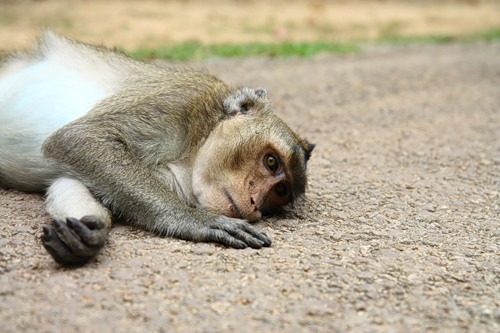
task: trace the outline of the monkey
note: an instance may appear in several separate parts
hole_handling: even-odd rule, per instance
[[[203,70],[136,60],[116,50],[70,39],[46,30],[30,50],[12,54],[0,63],[0,186],[28,192],[44,192],[47,210],[52,223],[43,226],[41,243],[57,263],[64,265],[78,265],[88,263],[105,246],[113,220],[119,219],[160,236],[199,242],[213,242],[237,249],[270,247],[272,241],[266,234],[250,224],[287,207],[305,195],[307,183],[307,163],[315,146],[295,133],[273,110],[266,89],[230,85]]]

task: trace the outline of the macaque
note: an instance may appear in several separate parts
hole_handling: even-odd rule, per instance
[[[93,258],[105,244],[114,216],[159,235],[200,242],[214,242],[238,249],[269,247],[272,239],[249,223],[287,207],[304,195],[307,181],[306,166],[314,146],[300,137],[273,113],[266,90],[231,86],[212,75],[195,69],[166,66],[134,60],[121,53],[105,48],[75,41],[46,32],[31,50],[10,55],[0,63],[0,186],[30,192],[46,192],[46,208],[52,219],[52,224],[43,227],[42,244],[53,258],[60,264],[83,264]]]

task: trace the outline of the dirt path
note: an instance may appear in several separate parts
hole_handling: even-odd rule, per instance
[[[233,82],[269,88],[278,113],[318,146],[310,165],[310,189],[307,201],[298,205],[296,215],[287,219],[271,219],[258,224],[275,240],[271,249],[235,251],[210,244],[194,244],[178,240],[158,238],[126,226],[115,226],[106,250],[92,264],[80,269],[61,269],[45,253],[39,241],[41,225],[49,222],[40,197],[0,189],[0,332],[345,332],[499,331],[500,323],[500,221],[499,212],[500,164],[500,43],[395,49],[375,49],[363,55],[347,57],[321,56],[311,59],[268,59],[210,60],[201,65]]]
[[[472,33],[500,27],[500,0],[419,0],[360,0],[338,1],[318,0],[308,1],[286,0],[249,0],[245,1],[223,0],[192,0],[188,1],[178,0],[105,0],[65,0],[38,1],[28,0],[0,1],[0,50],[26,47],[30,45],[36,32],[42,29],[50,28],[62,34],[89,41],[132,50],[142,47],[156,47],[170,43],[194,40],[210,43],[297,40],[319,40],[340,41],[356,39],[368,40],[396,36],[415,36],[440,34],[457,35]]]

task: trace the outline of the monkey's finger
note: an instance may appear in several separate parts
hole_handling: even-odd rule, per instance
[[[97,216],[90,215],[86,215],[79,220],[88,227],[88,228],[93,230],[98,229],[102,229],[105,227],[105,223],[101,220],[96,217]]]
[[[262,241],[262,246],[267,247],[268,247],[272,244],[272,240],[263,232],[258,231],[253,227],[246,223],[241,226],[244,231],[249,234],[261,241]]]
[[[240,229],[234,229],[232,230],[227,230],[228,233],[232,236],[244,242],[249,246],[255,249],[260,249],[264,245],[263,241],[256,238],[252,235]]]
[[[221,230],[214,229],[210,231],[208,241],[212,241],[223,244],[227,246],[232,247],[238,249],[243,249],[249,246],[244,242],[238,239],[237,239],[226,232],[222,230]]]
[[[96,253],[89,247],[84,245],[75,232],[71,229],[70,229],[68,225],[58,219],[54,219],[53,222],[55,231],[63,243],[69,248],[70,248],[71,252],[77,256],[83,257],[87,257],[91,256]]]
[[[53,228],[49,226],[43,226],[43,234],[41,238],[43,246],[56,262],[60,264],[79,264],[87,262],[89,258],[84,258],[74,255],[71,251],[59,238],[57,234]]]
[[[85,225],[82,221],[75,218],[67,218],[67,224],[80,238],[82,242],[88,245],[93,246],[100,246],[104,245],[106,237],[105,238],[100,230],[92,230]],[[98,223],[93,223],[96,224]]]

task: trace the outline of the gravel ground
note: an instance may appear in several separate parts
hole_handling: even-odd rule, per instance
[[[232,60],[211,59],[200,65],[234,83],[265,87],[270,91],[277,112],[317,146],[310,164],[309,198],[298,204],[292,217],[269,219],[258,224],[274,239],[273,247],[261,250],[234,250],[211,244],[198,244],[153,236],[125,225],[115,225],[108,245],[93,263],[78,269],[61,268],[46,254],[39,240],[42,224],[50,222],[40,196],[0,190],[0,332],[332,332],[401,332],[454,331],[499,332],[500,320],[500,227],[499,206],[500,172],[500,43],[487,43],[370,49],[361,55],[343,57],[324,54],[312,59],[282,59],[252,58]]]

